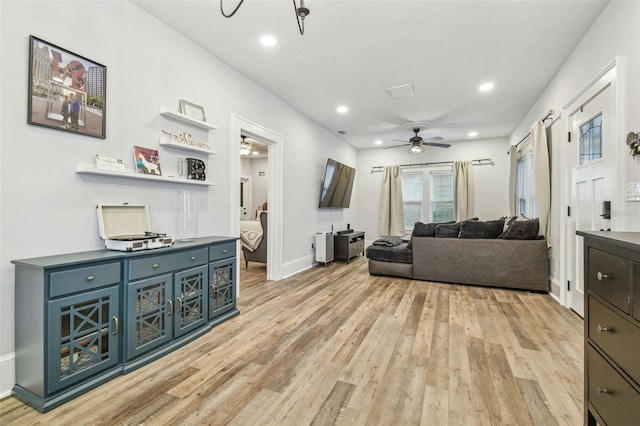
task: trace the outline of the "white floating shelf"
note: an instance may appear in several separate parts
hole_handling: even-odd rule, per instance
[[[205,129],[210,130],[215,130],[217,127],[204,121],[199,120],[186,115],[181,113],[172,111],[165,107],[160,107],[160,114],[166,117],[192,125]]]
[[[76,172],[82,174],[89,174],[106,176],[123,178],[149,180],[170,183],[204,186],[214,186],[218,184],[205,181],[194,180],[183,178],[160,176],[138,173],[132,170],[120,171],[104,169],[99,169],[92,165],[91,164],[78,162]]]
[[[161,137],[159,144],[165,146],[167,146],[179,149],[193,151],[207,154],[212,155],[216,155],[217,153],[209,149],[201,148],[194,146],[173,142]]]

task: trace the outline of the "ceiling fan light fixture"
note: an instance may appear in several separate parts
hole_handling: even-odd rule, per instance
[[[419,143],[412,143],[408,151],[409,153],[414,154],[420,154],[424,153],[425,149],[423,145]]]
[[[246,156],[250,154],[252,150],[251,144],[250,143],[245,141],[245,136],[243,135],[240,137],[242,138],[242,142],[240,144],[240,155],[242,156]]]

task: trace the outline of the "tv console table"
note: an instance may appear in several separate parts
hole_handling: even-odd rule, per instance
[[[350,263],[350,259],[360,254],[364,254],[364,245],[365,233],[360,231],[354,231],[354,232],[343,234],[338,234],[334,235],[334,258],[337,260],[345,260],[348,265]]]
[[[11,261],[15,266],[15,309],[16,383],[13,389],[14,396],[42,412],[52,409],[112,379],[149,363],[206,333],[213,327],[239,314],[236,305],[236,237],[205,237],[189,242],[178,242],[173,247],[127,252],[102,250]]]

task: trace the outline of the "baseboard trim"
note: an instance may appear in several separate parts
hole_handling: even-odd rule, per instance
[[[2,399],[11,396],[13,387],[15,382],[15,353],[11,353],[4,355],[0,356],[0,399]]]
[[[307,255],[291,261],[283,263],[283,279],[291,276],[308,269],[312,267],[314,262],[314,255]]]
[[[557,302],[561,304],[560,300],[561,288],[560,282],[556,279],[552,277],[550,277],[550,281],[551,287],[549,293]]]

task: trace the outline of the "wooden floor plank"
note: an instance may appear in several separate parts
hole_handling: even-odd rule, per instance
[[[220,325],[198,339],[152,363],[113,380],[43,415],[12,397],[0,401],[0,425],[132,424],[159,425],[169,424],[254,425],[396,424],[421,425],[582,424],[582,400],[583,326],[581,318],[558,304],[550,295],[368,275],[366,259],[359,257],[348,265],[336,262],[310,269],[277,282],[265,280],[266,265],[250,262],[248,269],[241,267],[240,315]]]

